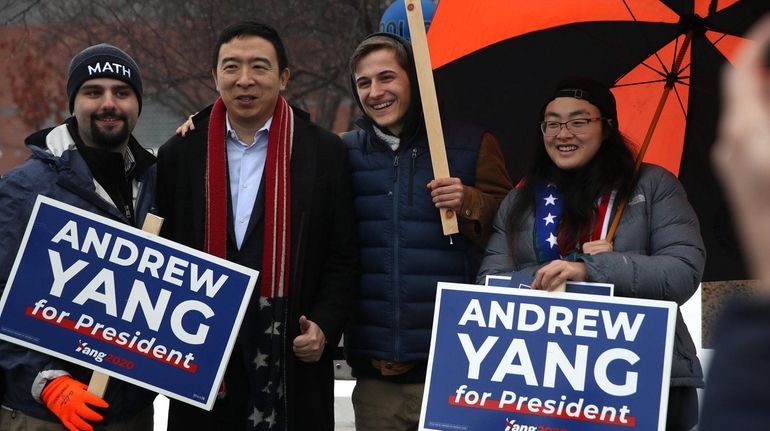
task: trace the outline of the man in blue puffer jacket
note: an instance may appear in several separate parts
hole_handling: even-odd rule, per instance
[[[361,129],[344,134],[352,170],[362,275],[356,294],[352,320],[345,337],[345,352],[357,381],[353,396],[357,430],[404,430],[417,428],[426,372],[437,281],[473,283],[492,220],[500,202],[512,187],[498,142],[491,134],[472,126],[452,124],[445,131],[448,162],[452,177],[434,179],[411,49],[407,42],[395,35],[380,32],[367,38],[355,49],[350,62],[353,92],[364,114],[357,124]],[[458,216],[461,234],[444,238],[438,208],[452,209]]]
[[[141,226],[154,199],[155,157],[140,146],[131,134],[141,110],[142,84],[138,66],[130,56],[112,45],[100,44],[85,49],[71,60],[67,88],[71,117],[58,127],[39,131],[27,138],[26,142],[33,154],[22,166],[8,172],[0,181],[0,288],[4,289],[37,195],[43,195],[126,224]],[[86,387],[91,371],[53,357],[7,342],[0,342],[0,366],[5,374],[4,397],[0,417],[0,430],[61,430],[63,425],[70,430],[92,430],[91,422],[101,421],[104,430],[153,430],[153,393],[116,379],[111,380],[103,399],[87,393]]]

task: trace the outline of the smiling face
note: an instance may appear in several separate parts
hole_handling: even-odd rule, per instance
[[[553,137],[544,137],[544,143],[547,154],[557,167],[564,170],[572,170],[581,168],[588,164],[596,154],[601,146],[603,139],[603,121],[592,121],[582,128],[579,134],[575,134],[563,126],[558,134]],[[597,107],[587,101],[570,97],[558,97],[551,101],[546,107],[544,114],[544,121],[564,122],[576,119],[587,119],[601,117],[601,113]]]
[[[216,87],[227,109],[228,115],[233,126],[240,135],[241,131],[252,133],[259,129],[273,113],[280,91],[284,90],[289,78],[289,68],[280,69],[275,48],[268,40],[258,36],[244,36],[235,38],[221,45],[219,49],[217,68],[212,72]]]
[[[389,48],[384,48],[372,52],[361,58],[355,68],[354,78],[358,96],[365,113],[381,128],[396,136],[401,133],[410,103],[410,83],[406,70],[399,65],[394,50]]]
[[[132,87],[123,81],[109,78],[96,78],[84,82],[78,90],[74,99],[73,112],[78,125],[78,133],[84,144],[88,146],[112,150],[122,150],[127,145],[129,136],[136,125],[139,113],[139,104],[138,99]]]

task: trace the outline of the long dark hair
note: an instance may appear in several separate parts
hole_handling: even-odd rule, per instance
[[[615,123],[603,119],[602,126],[604,138],[599,149],[593,158],[584,167],[569,171],[563,170],[556,166],[546,152],[543,134],[538,134],[533,162],[520,184],[519,193],[508,215],[506,222],[507,234],[511,252],[515,260],[515,248],[521,226],[534,204],[535,185],[551,182],[558,187],[562,195],[563,212],[560,218],[559,239],[562,244],[577,245],[579,239],[592,230],[597,212],[596,199],[614,189],[618,190],[616,203],[628,197],[635,182],[634,173],[634,155],[631,142],[620,133]]]

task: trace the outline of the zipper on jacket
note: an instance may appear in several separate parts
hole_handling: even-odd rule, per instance
[[[394,175],[393,182],[398,184],[399,172],[398,168],[399,164],[399,154],[395,152],[394,159],[394,165],[393,163],[394,170]]]
[[[410,174],[408,184],[408,206],[412,207],[413,203],[413,185],[415,172],[415,168],[417,153],[417,148],[412,148],[411,155],[411,161]]]
[[[400,213],[399,209],[400,195],[399,172],[399,152],[396,152],[394,159],[394,167],[395,171],[392,206],[392,213],[393,233],[392,237],[393,251],[393,269],[391,283],[391,287],[393,296],[394,318],[393,332],[394,348],[393,354],[394,356],[393,360],[397,361],[401,360],[399,352],[400,348],[399,332],[400,322],[400,308],[399,287],[400,273],[399,258],[400,254],[399,235],[399,217]]]

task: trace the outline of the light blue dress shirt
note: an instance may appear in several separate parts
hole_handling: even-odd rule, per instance
[[[259,189],[265,165],[269,130],[272,120],[271,116],[256,133],[252,142],[247,144],[239,139],[229,120],[229,115],[226,119],[227,132],[226,137],[226,147],[228,163],[229,179],[232,207],[234,232],[238,249],[241,247],[251,216]]]

